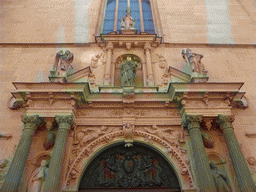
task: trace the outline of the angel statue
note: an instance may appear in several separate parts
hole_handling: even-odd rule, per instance
[[[56,55],[53,67],[53,70],[50,71],[51,74],[50,74],[49,78],[51,81],[55,81],[56,79],[60,79],[63,81],[61,82],[66,82],[67,74],[70,69],[74,69],[73,68],[71,65],[72,61],[73,63],[74,55],[68,50],[67,49],[64,53],[63,49],[56,54]]]
[[[131,17],[131,10],[129,7],[126,11],[126,16],[123,17],[121,21],[121,30],[136,30],[135,24],[135,20]]]

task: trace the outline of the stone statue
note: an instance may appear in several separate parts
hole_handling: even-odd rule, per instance
[[[28,192],[41,192],[43,187],[43,184],[47,176],[49,170],[48,170],[49,168],[47,167],[49,162],[46,160],[42,160],[41,162],[41,166],[35,170],[35,172],[33,174],[31,182],[29,186]]]
[[[135,24],[135,20],[131,17],[131,11],[129,7],[126,12],[126,16],[122,18],[121,23],[121,30],[136,30]]]
[[[120,67],[121,81],[121,85],[124,86],[133,86],[135,81],[136,75],[136,70],[138,66],[138,62],[133,60],[132,59],[132,58],[128,56],[126,59],[127,60],[122,60]]]
[[[202,73],[205,71],[205,67],[201,62],[202,57],[203,59],[203,55],[194,53],[190,50],[192,49],[183,49],[182,52],[182,56],[183,58],[186,62],[187,63],[191,65],[192,67],[193,72]]]
[[[54,63],[53,70],[50,71],[50,74],[49,79],[52,81],[54,81],[59,78],[57,77],[62,77],[62,83],[63,81],[65,82],[67,77],[67,73],[70,69],[74,69],[73,68],[71,65],[71,64],[73,61],[74,57],[72,53],[68,50],[65,51],[65,54],[63,50],[60,50],[56,55]]]
[[[207,133],[203,132],[202,135],[203,142],[205,147],[208,148],[213,148],[214,146],[214,142],[211,138]]]
[[[125,141],[126,145],[125,143],[125,147],[128,147],[133,146],[133,137],[134,129],[134,125],[128,122],[127,123],[123,123],[123,129]]]
[[[228,185],[227,176],[224,172],[217,167],[215,162],[213,161],[211,161],[210,164],[210,168],[212,172],[213,177],[215,184],[217,192],[230,192],[230,189]]]
[[[10,159],[7,158],[3,160],[0,162],[0,188],[1,186],[1,185],[4,179],[10,165]]]

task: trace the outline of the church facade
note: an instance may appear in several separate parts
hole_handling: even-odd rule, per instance
[[[150,0],[87,0],[67,1],[42,4],[40,1],[14,2],[2,2],[3,15],[1,45],[1,79],[2,83],[0,148],[1,152],[0,177],[0,191],[9,192],[20,191],[37,192],[60,191],[66,192],[91,191],[252,191],[256,191],[255,92],[255,26],[253,22],[256,14],[253,2],[241,3],[234,1],[203,1],[194,2],[183,0],[169,5],[170,1]]]

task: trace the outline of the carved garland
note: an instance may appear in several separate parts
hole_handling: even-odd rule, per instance
[[[123,136],[123,131],[117,131],[112,133],[111,133],[101,136],[97,139],[88,144],[88,145],[80,150],[79,153],[74,161],[70,161],[68,167],[66,178],[66,187],[69,187],[72,181],[72,180],[77,179],[78,175],[82,171],[78,171],[76,167],[86,155],[88,158],[92,153],[92,148],[101,143],[101,141],[108,141],[112,140],[113,141],[115,137],[122,136]],[[170,142],[171,144],[152,134],[147,133],[142,131],[135,131],[135,135],[152,140],[162,145],[167,148],[167,153],[171,155],[171,157],[175,157],[180,165],[182,167],[180,171],[181,175],[186,176],[188,177],[189,185],[189,187],[193,188],[193,182],[191,173],[187,162],[181,157],[182,153],[186,153],[184,149],[181,148],[176,144],[172,141]]]

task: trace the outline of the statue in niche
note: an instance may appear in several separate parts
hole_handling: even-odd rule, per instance
[[[219,169],[214,161],[211,161],[210,164],[210,168],[212,172],[213,177],[215,184],[217,192],[230,192],[230,189],[228,185],[227,176],[223,171]]]
[[[134,84],[136,76],[136,72],[138,65],[138,61],[134,60],[129,56],[125,59],[127,60],[122,60],[120,66],[121,81],[121,85],[124,86],[134,86]]]
[[[48,165],[49,162],[46,160],[42,160],[41,162],[41,166],[38,168],[37,168],[33,174],[30,185],[29,184],[28,192],[41,192],[43,187],[43,184],[47,176],[49,170]]]
[[[202,73],[206,72],[205,71],[205,67],[201,62],[202,57],[203,59],[203,55],[194,53],[190,50],[192,49],[183,49],[182,52],[182,56],[183,58],[186,62],[187,63],[192,66],[192,68],[193,72]]]
[[[122,18],[121,23],[121,30],[136,30],[135,24],[135,20],[131,17],[131,10],[129,7],[126,12],[126,16]]]
[[[53,68],[54,69],[50,71],[50,75],[49,77],[51,81],[53,81],[57,79],[56,77],[63,77],[62,82],[65,82],[66,80],[68,71],[74,68],[71,65],[71,64],[73,61],[74,57],[72,53],[68,50],[65,51],[65,52],[62,50],[56,54],[54,65]]]

